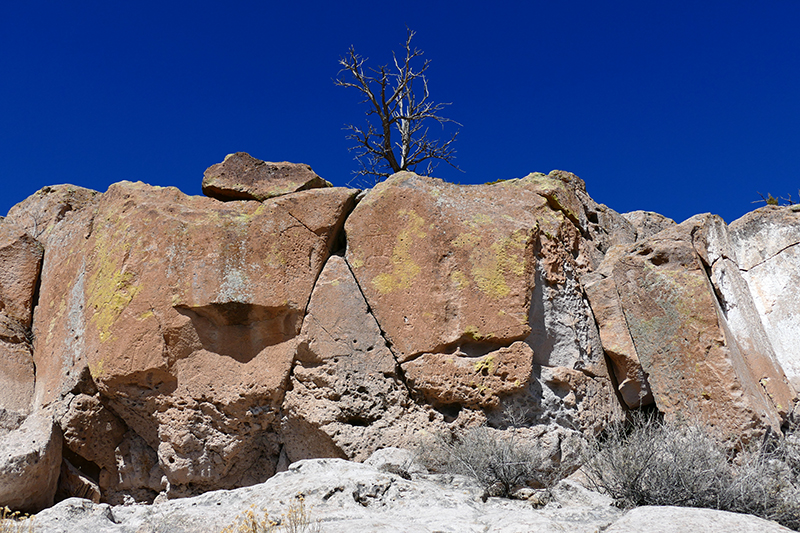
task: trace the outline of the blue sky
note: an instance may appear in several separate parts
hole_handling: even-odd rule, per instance
[[[680,221],[698,212],[715,212],[729,222],[756,207],[757,191],[798,199],[800,153],[800,0],[672,2],[612,1],[447,2],[425,1],[384,2],[252,1],[133,2],[32,0],[3,3],[0,13],[0,213],[45,185],[70,183],[103,191],[112,183],[124,179],[177,187],[189,194],[199,194],[203,171],[232,152],[245,151],[262,160],[304,162],[335,185],[346,185],[356,167],[342,126],[365,121],[359,94],[333,85],[339,58],[352,45],[375,64],[386,63],[404,40],[407,26],[416,31],[415,43],[430,61],[430,88],[435,101],[452,102],[445,114],[462,124],[456,160],[463,173],[441,165],[433,175],[459,183],[478,183],[557,169],[572,171],[584,179],[592,197],[618,211],[653,210]]]

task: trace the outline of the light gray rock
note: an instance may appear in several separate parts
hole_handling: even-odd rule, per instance
[[[754,516],[715,510],[678,507],[645,506],[633,509],[607,529],[606,533],[729,533],[778,533],[793,531],[774,522],[765,520]]]
[[[318,520],[322,531],[331,533],[359,531],[380,532],[505,532],[552,531],[593,532],[612,524],[622,513],[608,499],[566,481],[555,490],[553,502],[538,511],[530,502],[490,498],[484,503],[481,499],[482,489],[463,478],[447,476],[424,476],[412,481],[367,465],[336,459],[302,460],[261,485],[229,491],[214,491],[200,496],[150,505],[110,506],[72,498],[36,515],[34,531],[53,533],[205,533],[218,531],[234,522],[235,518],[251,508],[259,514],[265,510],[272,517],[280,517],[302,495],[306,510],[312,520]]]
[[[37,411],[27,417],[18,429],[0,435],[0,508],[4,507],[25,512],[35,512],[52,505],[57,485],[61,461],[61,436],[49,413],[41,411]]]
[[[797,303],[800,299],[800,229],[800,213],[792,207],[779,207],[770,206],[753,211],[730,224],[731,240],[742,276],[749,287],[753,300],[777,359],[795,389],[800,389],[800,361],[796,348],[800,343],[800,322],[797,318],[799,312]]]

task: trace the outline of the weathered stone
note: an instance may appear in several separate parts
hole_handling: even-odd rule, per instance
[[[98,467],[113,470],[116,466],[114,451],[121,441],[127,430],[125,424],[100,402],[99,395],[91,396],[84,394],[79,394],[68,400],[66,412],[58,420],[64,440],[64,446],[84,459],[95,463]]]
[[[767,206],[756,210],[730,224],[730,239],[741,274],[747,285],[769,341],[777,359],[796,390],[800,390],[800,359],[797,355],[797,348],[800,344],[800,325],[798,305],[800,298],[800,268],[800,213],[794,206],[784,207]]]
[[[638,241],[644,240],[658,233],[663,230],[676,225],[675,221],[660,214],[653,212],[638,210],[622,214],[622,216],[631,224],[635,231],[635,240]]]
[[[414,389],[418,386],[430,402],[458,410],[464,405],[489,409],[500,407],[499,396],[536,413],[549,424],[549,409],[542,407],[542,385],[536,380],[525,386],[529,369],[520,366],[496,394],[480,395],[479,390],[499,383],[478,383],[468,365],[519,340],[530,347],[534,366],[579,368],[603,390],[610,388],[602,347],[580,279],[602,252],[590,238],[590,216],[597,220],[597,203],[589,210],[582,179],[556,170],[548,176],[538,174],[488,185],[463,187],[408,173],[399,173],[374,188],[363,198],[347,221],[347,259],[370,306]],[[558,421],[592,428],[613,418],[613,394],[596,394],[609,402],[583,424],[569,418],[577,413],[577,404],[559,412]],[[464,365],[455,364],[454,354],[458,354]],[[453,359],[452,366],[438,364]]]
[[[0,435],[6,430],[16,429],[25,417],[31,412],[35,380],[35,370],[30,346],[26,343],[20,342],[9,342],[0,338],[0,359],[2,363],[0,367]]]
[[[437,405],[457,404],[472,408],[497,408],[500,404],[500,397],[526,390],[530,382],[533,365],[533,352],[525,342],[517,341],[507,348],[502,348],[481,357],[468,357],[465,353],[441,354],[425,354],[402,365],[409,386],[422,392],[430,403]]]
[[[0,508],[5,507],[24,512],[36,512],[52,505],[58,482],[61,460],[61,437],[49,413],[37,411],[27,417],[18,429],[0,434]]]
[[[400,172],[374,188],[359,204],[347,222],[348,247],[347,258],[370,305],[401,363],[424,353],[446,353],[458,348],[467,353],[488,351],[528,337],[531,333],[529,318],[533,280],[537,267],[544,282],[553,284],[564,283],[568,276],[564,268],[576,270],[575,257],[581,254],[580,230],[575,226],[585,216],[582,205],[567,182],[539,174],[489,185],[464,187]]]
[[[169,488],[169,483],[160,465],[158,453],[133,431],[128,431],[122,438],[119,445],[114,451],[115,463],[112,467],[102,469],[99,474],[99,485],[105,501],[114,504],[129,504],[135,502],[141,502],[152,503],[160,492],[165,494]]]
[[[680,507],[656,506],[643,506],[631,510],[604,531],[608,533],[693,533],[701,531],[705,533],[787,533],[791,530],[776,523],[755,516],[717,510]]]
[[[227,155],[223,162],[211,166],[205,171],[202,186],[203,194],[223,201],[234,200],[255,200],[260,201],[294,192],[316,188],[331,187],[331,184],[314,173],[308,165],[285,162],[275,163],[258,160],[243,151]]]
[[[6,220],[11,221],[26,231],[29,235],[43,243],[47,243],[49,235],[56,226],[79,211],[90,208],[101,194],[96,191],[77,186],[66,184],[44,187],[23,201],[10,208]]]
[[[0,220],[0,311],[7,316],[18,321],[25,327],[30,327],[34,302],[33,299],[39,275],[43,252],[43,247],[21,228],[8,220]]]
[[[534,509],[530,502],[491,498],[481,501],[482,488],[461,477],[415,474],[411,480],[364,464],[351,463],[338,459],[319,459],[299,462],[262,484],[232,491],[217,491],[194,497],[151,505],[109,506],[76,499],[66,500],[37,515],[34,522],[35,533],[131,533],[165,531],[173,533],[204,533],[218,531],[237,522],[249,510],[261,517],[265,511],[271,517],[285,516],[290,507],[299,509],[298,495],[302,495],[305,515],[311,523],[327,533],[340,533],[356,531],[418,533],[437,531],[452,533],[489,530],[500,533],[515,533],[520,531],[589,533],[604,529],[623,515],[623,511],[613,506],[610,498],[591,492],[567,481],[553,490],[553,503],[543,509]]]
[[[705,232],[707,217],[698,216],[633,246],[613,265],[613,279],[637,355],[651,387],[657,408],[669,416],[691,413],[713,426],[719,426],[724,432],[743,435],[747,438],[767,427],[779,429],[785,409],[779,398],[771,399],[758,382],[765,378],[780,382],[780,370],[772,367],[769,357],[761,353],[748,353],[745,358],[720,308],[703,262],[695,249],[696,234]],[[707,240],[700,239],[696,245],[707,250]],[[784,382],[782,398],[790,394]]]
[[[41,292],[44,305],[37,313],[37,400],[41,405],[56,402],[75,387],[84,368],[88,367],[104,404],[111,409],[158,454],[158,464],[168,481],[170,495],[184,495],[214,488],[239,486],[262,481],[274,473],[279,450],[277,412],[283,399],[303,317],[314,283],[337,238],[356,191],[336,188],[316,189],[266,201],[223,203],[208,198],[188,197],[176,190],[124,182],[113,186],[100,198],[90,216],[85,213],[57,226],[50,235]]]
[[[283,406],[286,416],[282,423],[284,450],[289,461],[317,457],[336,457],[364,460],[377,448],[408,443],[414,433],[425,428],[429,422],[428,416],[412,402],[398,375],[396,361],[387,346],[345,260],[337,256],[332,256],[321,273],[309,303],[301,334],[303,340],[298,349],[298,358]]]
[[[603,348],[611,361],[619,391],[628,408],[636,408],[652,404],[653,398],[647,379],[640,362],[630,333],[628,329],[616,284],[612,278],[605,278],[585,287],[589,298],[594,316],[598,326]]]

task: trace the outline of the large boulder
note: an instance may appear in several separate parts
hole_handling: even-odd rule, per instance
[[[636,244],[619,247],[607,255],[598,272],[610,276],[592,285],[588,292],[601,324],[601,337],[615,367],[622,393],[629,405],[642,404],[651,392],[659,410],[671,417],[694,416],[727,434],[742,435],[747,439],[767,428],[779,430],[794,402],[794,394],[762,333],[759,320],[745,285],[735,279],[739,271],[728,261],[731,256],[726,227],[719,217],[698,215],[679,225],[667,228]],[[646,374],[646,381],[634,378],[641,373]]]
[[[599,337],[580,280],[611,242],[592,239],[598,206],[588,209],[579,196],[585,194],[583,182],[574,175],[556,171],[547,176],[538,174],[488,185],[459,186],[409,173],[398,173],[374,188],[363,198],[345,224],[348,238],[347,258],[366,300],[410,382],[445,412],[468,406],[496,410],[512,403],[521,405],[538,424],[565,419],[560,409],[545,408],[544,397],[591,402],[596,409],[585,411],[586,419],[577,423],[578,405],[572,404],[565,410],[575,427],[599,429],[613,415],[615,405]],[[583,374],[593,385],[566,378],[564,372],[543,369],[560,367]],[[527,344],[526,351],[499,352],[517,342]],[[510,370],[509,380],[493,374],[499,369]],[[628,224],[617,215],[623,228]]]
[[[284,401],[282,431],[288,461],[318,457],[334,457],[364,460],[377,449],[389,446],[413,444],[414,433],[434,427],[427,413],[411,400],[408,390],[402,380],[397,363],[384,338],[344,258],[333,255],[328,261],[315,286],[304,321],[290,388]]]
[[[0,508],[4,507],[23,512],[37,512],[53,504],[58,481],[61,461],[61,435],[49,412],[37,411],[27,417],[17,430],[0,433]]]
[[[768,206],[755,210],[730,224],[730,240],[742,278],[746,281],[756,309],[762,320],[765,332],[778,360],[795,388],[800,390],[800,359],[797,355],[797,348],[800,344],[800,325],[798,303],[800,299],[800,224],[800,206],[795,205],[786,207]]]
[[[26,199],[12,207],[8,213],[7,219],[23,229],[32,237],[42,242],[46,243],[50,234],[57,225],[84,209],[90,208],[100,195],[97,191],[69,184],[64,184],[44,187]]]
[[[260,201],[294,192],[316,188],[331,187],[330,183],[316,175],[309,165],[285,162],[276,163],[259,160],[244,152],[239,152],[226,156],[223,162],[211,166],[205,171],[202,186],[203,194],[223,201],[236,200],[255,200]]]
[[[68,447],[100,470],[98,482],[112,492],[125,472],[142,471],[127,479],[139,479],[150,500],[162,491],[172,496],[260,482],[274,473],[280,451],[278,414],[299,340],[300,328],[314,283],[333,247],[357,191],[338,188],[315,189],[266,201],[225,203],[209,198],[189,197],[175,189],[125,182],[111,186],[91,210],[85,210],[66,224],[60,223],[49,236],[40,299],[48,304],[37,310],[36,405],[70,404],[64,429]],[[70,436],[86,424],[105,425],[110,411],[120,420],[118,429],[88,448]],[[123,483],[119,490],[137,490],[132,481]]]

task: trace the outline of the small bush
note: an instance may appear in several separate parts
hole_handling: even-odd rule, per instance
[[[645,505],[667,505],[709,508],[751,514],[775,521],[795,529],[800,528],[800,444],[792,435],[768,438],[762,445],[748,449],[720,438],[701,425],[684,423],[665,423],[653,416],[636,416],[630,426],[613,426],[602,438],[592,443],[583,469],[594,488],[611,496],[619,506],[626,508]]]
[[[483,426],[454,432],[444,432],[434,435],[417,448],[421,461],[432,470],[452,474],[463,475],[473,478],[492,495],[508,497],[515,488],[530,484],[547,487],[551,485],[552,477],[544,467],[546,461],[541,451],[532,444],[522,439],[512,430],[504,432]]]

